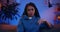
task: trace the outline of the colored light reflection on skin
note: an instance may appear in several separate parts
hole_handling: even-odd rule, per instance
[[[60,20],[60,16],[58,16],[58,20]]]

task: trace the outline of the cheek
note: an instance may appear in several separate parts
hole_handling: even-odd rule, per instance
[[[35,14],[35,10],[31,13]]]
[[[31,15],[33,16],[35,13],[36,12],[32,12]]]
[[[27,14],[31,14],[32,13],[28,11]]]

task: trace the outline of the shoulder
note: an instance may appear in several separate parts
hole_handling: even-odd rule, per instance
[[[19,24],[23,24],[22,23],[24,20],[23,21],[24,17],[25,16],[20,16],[19,23]]]
[[[26,18],[28,16],[24,15],[20,17],[19,22],[21,21],[22,23]]]
[[[21,16],[20,20],[22,20],[26,18],[26,15],[22,15],[24,16]]]

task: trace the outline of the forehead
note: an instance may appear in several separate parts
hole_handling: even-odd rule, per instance
[[[27,6],[28,10],[30,7],[30,9],[35,7],[32,6],[31,5]]]

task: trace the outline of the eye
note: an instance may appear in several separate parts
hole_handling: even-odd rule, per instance
[[[30,9],[26,10],[29,11],[30,11]]]

